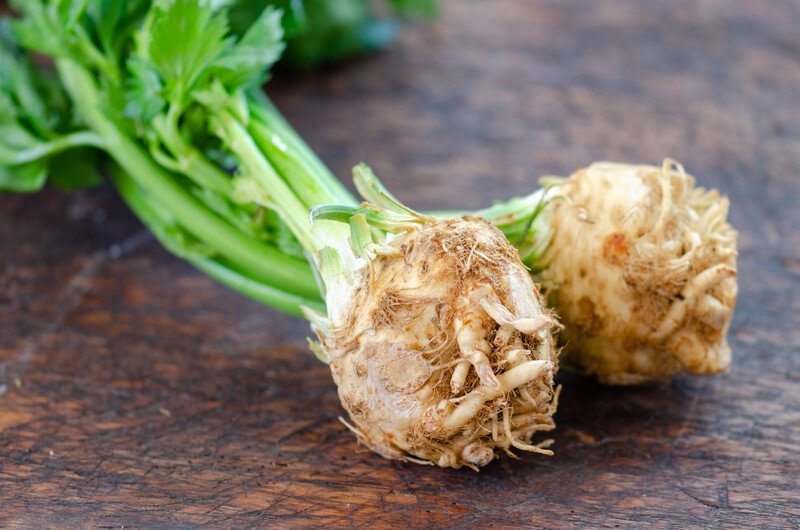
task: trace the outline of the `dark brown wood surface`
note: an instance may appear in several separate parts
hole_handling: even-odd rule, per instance
[[[554,457],[503,458],[478,474],[389,462],[359,447],[337,418],[342,412],[328,371],[305,347],[305,323],[257,305],[212,282],[161,249],[109,188],[71,194],[50,190],[35,196],[0,198],[0,526],[44,527],[337,526],[395,525],[403,527],[614,526],[797,528],[800,524],[800,20],[800,3],[786,0],[460,1],[447,4],[440,22],[410,28],[390,51],[321,74],[275,81],[269,90],[292,122],[341,177],[359,160],[368,160],[400,197],[418,208],[476,206],[534,189],[539,174],[564,174],[597,159],[658,163],[665,155],[679,159],[705,185],[718,187],[732,199],[731,221],[740,231],[740,297],[731,334],[735,362],[729,374],[707,378],[681,378],[657,388],[605,388],[588,379],[564,373]]]

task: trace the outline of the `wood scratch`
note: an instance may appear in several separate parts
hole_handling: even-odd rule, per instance
[[[680,487],[678,487],[679,490],[689,497],[701,504],[707,507],[714,509],[719,509],[720,507],[717,503],[705,500],[699,497]]]

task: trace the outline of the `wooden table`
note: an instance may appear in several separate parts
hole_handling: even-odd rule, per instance
[[[591,380],[564,373],[555,457],[505,458],[480,472],[445,470],[387,461],[361,448],[337,418],[342,412],[328,370],[306,349],[306,324],[252,303],[218,285],[166,253],[125,208],[111,188],[68,194],[52,190],[33,196],[0,198],[0,524],[30,527],[317,526],[505,527],[510,526],[716,526],[799,527],[800,515],[800,3],[789,1],[461,1],[448,3],[440,22],[410,28],[390,51],[318,75],[277,81],[269,88],[281,108],[339,176],[347,176],[353,163],[367,159],[400,197],[418,208],[476,206],[534,189],[539,174],[565,173],[599,158],[657,163],[666,155],[678,158],[706,185],[721,188],[732,200],[731,222],[740,230],[740,298],[731,333],[735,359],[730,374],[707,378],[680,378],[665,386],[627,389],[601,387]]]

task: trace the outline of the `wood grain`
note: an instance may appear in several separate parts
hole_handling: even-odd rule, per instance
[[[740,230],[740,298],[731,335],[735,359],[730,374],[708,378],[681,378],[661,387],[614,389],[563,372],[555,458],[503,459],[478,474],[392,463],[360,448],[337,418],[342,413],[328,372],[305,347],[305,323],[258,306],[221,287],[165,253],[126,210],[111,188],[67,195],[52,190],[33,196],[0,199],[0,526],[41,527],[346,526],[479,527],[800,527],[800,180],[800,4],[789,0],[709,2],[698,0],[493,1],[463,0],[447,4],[441,22],[410,28],[390,51],[309,77],[277,80],[269,90],[293,123],[341,177],[358,161],[367,159],[402,199],[419,208],[473,206],[532,190],[539,174],[567,172],[597,159],[658,163],[665,155],[680,159],[705,185],[718,187],[732,199],[731,222]]]

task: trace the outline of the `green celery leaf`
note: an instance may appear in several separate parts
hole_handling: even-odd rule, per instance
[[[57,57],[64,56],[68,54],[63,27],[57,13],[53,9],[49,9],[41,0],[12,0],[11,4],[13,8],[24,15],[23,19],[12,21],[13,30],[17,40],[27,49],[38,51],[46,55]]]
[[[63,26],[69,30],[73,28],[79,19],[84,13],[87,8],[88,0],[62,0],[56,3]]]
[[[127,103],[125,110],[125,116],[145,121],[149,121],[161,112],[164,108],[166,103],[162,96],[163,92],[162,82],[153,64],[137,57],[128,60],[127,66],[130,75],[126,97]]]
[[[39,191],[45,184],[47,177],[47,163],[41,159],[30,163],[11,167],[0,165],[0,191],[6,191],[20,193],[26,193]]]
[[[52,119],[48,116],[46,104],[38,93],[36,84],[33,77],[30,65],[26,58],[22,57],[15,45],[7,21],[3,20],[0,24],[0,73],[0,93],[5,94],[16,108],[14,116],[28,121],[37,131],[42,132],[53,126]]]
[[[0,124],[0,149],[21,150],[34,147],[38,145],[42,142],[27,129],[18,121],[11,121],[9,122]],[[0,162],[4,158],[0,156]]]
[[[88,6],[87,12],[94,24],[97,37],[103,49],[108,53],[112,53],[116,48],[115,43],[120,35],[118,26],[123,21],[132,3],[127,0],[94,0]],[[143,2],[133,2],[141,4]]]
[[[149,56],[165,83],[165,87],[170,102],[183,102],[188,93],[206,71],[218,58],[229,44],[226,38],[228,26],[224,12],[216,12],[210,3],[197,0],[161,0],[156,9],[161,11],[154,20],[149,38],[140,39],[145,42],[149,40]]]
[[[18,116],[16,107],[9,94],[0,88],[0,125],[15,124]]]
[[[235,87],[245,84],[259,84],[263,82],[270,67],[278,60],[284,50],[283,31],[281,24],[281,11],[268,6],[237,43],[227,50],[214,64],[214,71],[218,78],[228,87]]]
[[[49,177],[57,185],[71,189],[95,184],[99,181],[97,152],[85,145],[97,143],[97,137],[73,130],[74,124],[68,117],[67,106],[63,91],[53,75],[33,68],[29,59],[19,48],[6,18],[0,22],[0,123],[0,191],[33,192],[40,190]],[[65,17],[79,17],[83,9],[80,5],[65,2],[59,5],[65,9]],[[28,7],[49,17],[53,15],[53,9],[46,12],[38,2],[32,2]]]

